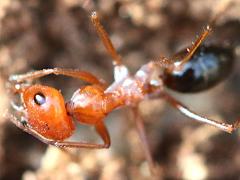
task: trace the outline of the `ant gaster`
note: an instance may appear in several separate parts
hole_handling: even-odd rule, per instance
[[[207,26],[202,33],[187,51],[178,53],[175,57],[181,57],[178,62],[163,57],[145,64],[137,71],[135,75],[130,75],[127,67],[122,64],[121,56],[118,55],[107,33],[104,29],[100,22],[96,12],[92,12],[91,19],[93,24],[108,53],[110,54],[113,60],[114,72],[114,81],[111,85],[107,86],[105,82],[88,72],[77,70],[54,68],[35,71],[20,75],[12,75],[9,79],[12,92],[20,94],[22,101],[22,106],[18,106],[12,103],[12,106],[22,118],[19,121],[14,115],[10,115],[11,121],[18,127],[42,141],[42,142],[60,147],[91,148],[108,148],[110,145],[110,139],[108,131],[104,123],[105,118],[110,112],[119,107],[125,106],[129,106],[134,113],[137,129],[151,170],[154,166],[149,148],[142,119],[138,112],[138,104],[145,99],[163,98],[175,108],[188,117],[197,121],[208,124],[226,132],[230,133],[237,128],[237,124],[229,124],[218,122],[214,120],[206,118],[195,113],[171,96],[164,89],[164,85],[179,92],[193,92],[207,89],[221,81],[222,77],[225,77],[229,70],[226,66],[231,68],[232,60],[232,55],[227,51],[210,47],[203,47],[201,44],[211,31],[211,27]],[[40,85],[33,85],[27,82],[50,74],[62,75],[80,79],[91,84],[80,88],[75,92],[70,100],[65,104],[62,94],[57,90],[51,87]],[[73,119],[83,124],[93,125],[100,136],[103,140],[104,144],[99,144],[83,142],[73,142],[64,140],[71,136],[75,128],[73,123]],[[161,70],[158,78],[153,80],[154,72]]]
[[[181,70],[170,70],[166,69],[163,78],[164,84],[169,88],[179,92],[188,93],[197,92],[205,90],[210,88],[214,86],[220,82],[230,74],[234,63],[234,57],[232,49],[227,47],[213,46],[207,46],[201,45],[188,62],[186,62]],[[181,59],[181,57],[187,52],[183,51],[174,56]]]

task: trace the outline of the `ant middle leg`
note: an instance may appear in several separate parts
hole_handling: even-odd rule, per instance
[[[129,73],[127,67],[122,64],[122,60],[120,55],[118,54],[111,41],[108,34],[105,30],[100,21],[98,17],[97,12],[92,12],[91,17],[92,25],[93,23],[95,30],[96,28],[97,33],[104,45],[108,53],[111,57],[113,62],[114,70],[114,78],[116,82],[120,81],[125,78],[129,76]]]
[[[100,22],[99,18],[98,17],[97,12],[93,11],[95,12],[92,12],[91,17],[92,24],[93,24],[96,30],[98,35],[103,43],[108,53],[109,53],[113,60],[113,65],[116,66],[121,65],[122,63],[121,57],[117,52],[112,43],[107,32],[106,32],[104,28]]]
[[[138,106],[134,107],[132,107],[131,110],[133,114],[134,120],[136,124],[137,130],[138,133],[141,141],[140,141],[146,157],[149,167],[151,174],[156,175],[158,175],[157,169],[152,156],[151,153],[148,140],[147,141],[146,133],[143,120],[138,110]]]

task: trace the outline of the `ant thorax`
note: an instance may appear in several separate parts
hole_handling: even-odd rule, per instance
[[[121,99],[121,101],[123,101],[125,105],[134,105],[146,98],[146,95],[149,96],[149,93],[154,92],[155,87],[158,87],[158,91],[160,86],[161,87],[162,87],[162,83],[161,79],[157,76],[155,75],[159,75],[159,72],[156,70],[160,68],[154,68],[157,66],[154,66],[151,62],[141,67],[135,74],[136,75],[130,75],[129,71],[127,67],[123,65],[116,66],[114,69],[114,76],[115,80],[113,84],[108,87],[105,91],[106,94],[111,93],[115,94],[117,98]]]

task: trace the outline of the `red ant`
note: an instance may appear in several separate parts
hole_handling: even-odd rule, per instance
[[[20,75],[14,75],[10,76],[9,80],[11,84],[11,91],[20,94],[22,102],[22,106],[18,106],[12,103],[12,107],[20,114],[22,120],[18,120],[14,115],[10,116],[11,121],[20,128],[45,143],[60,147],[91,148],[108,148],[110,145],[110,137],[104,122],[105,117],[112,111],[118,107],[129,106],[132,110],[134,114],[137,127],[149,165],[153,168],[154,164],[150,153],[142,119],[138,112],[138,104],[145,99],[163,98],[175,108],[188,117],[197,121],[208,124],[226,132],[230,133],[237,128],[237,124],[231,124],[221,123],[214,120],[203,117],[193,112],[166,92],[164,86],[180,92],[193,92],[207,89],[221,81],[223,77],[230,71],[232,62],[231,52],[217,47],[205,47],[201,45],[211,31],[211,27],[207,26],[199,37],[187,51],[181,52],[176,56],[182,61],[176,61],[170,60],[164,57],[148,63],[144,65],[137,71],[135,75],[130,75],[127,67],[122,64],[121,58],[117,53],[107,33],[104,29],[100,22],[96,12],[92,12],[91,19],[93,24],[106,49],[113,59],[114,73],[114,77],[115,81],[107,87],[105,82],[88,72],[77,70],[53,68],[55,69],[45,69]],[[27,82],[50,74],[62,75],[80,79],[91,84],[80,88],[74,93],[70,101],[65,104],[62,94],[57,90],[51,87],[40,85],[32,85]],[[103,141],[104,144],[64,141],[72,135],[75,128],[74,126],[73,119],[85,124],[93,125]],[[158,72],[160,77],[153,79],[155,72]],[[208,62],[213,63],[213,66],[208,66]]]

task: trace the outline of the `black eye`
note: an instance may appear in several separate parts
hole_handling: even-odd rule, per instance
[[[34,97],[34,101],[37,105],[41,105],[45,103],[46,101],[46,100],[45,96],[41,93],[37,93],[37,95],[36,93]]]

